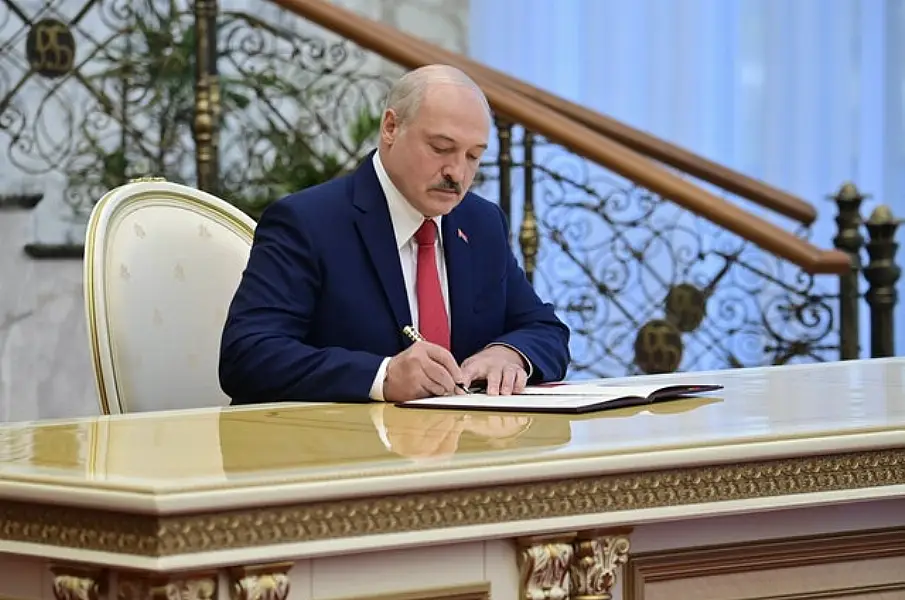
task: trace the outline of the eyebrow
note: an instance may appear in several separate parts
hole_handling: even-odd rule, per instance
[[[428,137],[433,140],[439,140],[455,144],[456,140],[447,135],[441,134],[433,134]],[[488,144],[483,143],[475,145],[480,148],[485,150],[488,148]]]

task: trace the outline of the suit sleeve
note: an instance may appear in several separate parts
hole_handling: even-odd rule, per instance
[[[286,400],[367,400],[372,383],[384,357],[335,347],[317,348],[305,343],[316,312],[322,275],[317,254],[309,234],[285,199],[270,206],[263,214],[257,226],[248,263],[230,307],[221,340],[219,374],[221,388],[237,404],[250,404]]]
[[[513,347],[531,362],[529,383],[534,384],[564,379],[571,359],[569,347],[570,333],[568,327],[557,317],[551,304],[542,302],[515,258],[510,245],[506,241],[506,302],[505,333],[493,342]],[[504,213],[497,207],[504,239],[509,240],[509,232]]]

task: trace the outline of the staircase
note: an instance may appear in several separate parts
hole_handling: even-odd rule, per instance
[[[881,205],[868,219],[861,216],[863,197],[853,185],[842,183],[836,194],[838,234],[833,249],[819,248],[808,240],[808,229],[818,214],[811,203],[455,53],[322,0],[272,0],[280,16],[266,19],[262,10],[222,11],[213,0],[163,6],[144,0],[116,17],[119,24],[88,63],[68,65],[68,78],[53,74],[59,85],[81,86],[90,101],[69,134],[80,154],[64,162],[71,198],[91,199],[132,177],[150,174],[193,185],[226,198],[255,216],[276,198],[351,170],[374,145],[383,97],[392,80],[385,67],[387,61],[405,69],[442,61],[467,71],[484,89],[495,113],[494,143],[482,167],[475,191],[498,203],[510,217],[514,245],[529,278],[573,330],[573,378],[852,359],[867,355],[859,347],[859,311],[871,310],[871,356],[891,356],[895,285],[900,273],[895,261],[896,219]],[[13,141],[22,139],[24,126],[17,131],[15,85],[0,101],[0,121]]]

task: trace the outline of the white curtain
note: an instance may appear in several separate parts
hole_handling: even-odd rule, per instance
[[[905,217],[905,59],[905,0],[546,0],[482,0],[471,3],[470,53],[476,59],[795,194],[817,205],[820,215],[811,239],[821,247],[833,246],[835,205],[825,198],[850,179],[872,197],[864,209],[865,218],[878,202],[891,205],[895,214]],[[897,310],[896,348],[905,353],[905,298]],[[867,310],[862,308],[862,357],[869,354]],[[778,224],[794,230],[794,224],[774,216]],[[905,297],[905,282],[900,282],[900,295]],[[905,262],[905,248],[898,259]]]

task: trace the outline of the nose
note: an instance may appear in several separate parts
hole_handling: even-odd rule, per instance
[[[466,160],[458,155],[450,157],[440,173],[446,178],[451,179],[457,183],[461,183],[465,176]]]

